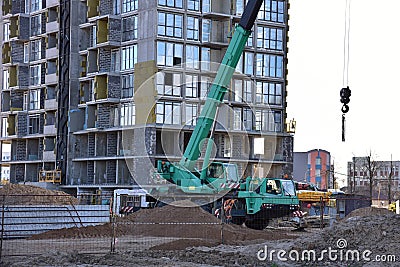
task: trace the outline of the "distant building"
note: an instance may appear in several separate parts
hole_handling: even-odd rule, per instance
[[[321,189],[328,189],[329,186],[331,165],[330,162],[331,157],[329,152],[325,150],[318,149],[314,149],[307,152],[294,152],[294,163],[293,176],[294,180],[312,183],[316,185]]]

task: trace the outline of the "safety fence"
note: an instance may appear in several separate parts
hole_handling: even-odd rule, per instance
[[[161,205],[142,207],[140,201],[125,202],[112,199],[108,204],[83,205],[76,199],[69,196],[17,195],[0,196],[0,224],[0,259],[16,256],[38,255],[51,252],[103,254],[127,250],[134,251],[168,248],[181,249],[188,245],[203,245],[234,244],[237,240],[268,239],[270,234],[248,228],[260,229],[264,228],[271,229],[289,227],[313,227],[322,228],[347,215],[354,209],[371,206],[370,200],[364,197],[340,196],[320,197],[319,202],[315,197],[309,198],[305,197],[299,202],[282,203],[282,197],[248,197],[247,205],[254,204],[254,208],[276,218],[264,221],[257,216],[246,222],[246,213],[243,209],[243,203],[232,197],[225,197],[209,205],[187,207],[183,201],[178,205]],[[289,205],[290,207],[283,216],[282,208]],[[133,209],[127,209],[123,205],[131,205]],[[117,202],[121,206],[114,206]]]

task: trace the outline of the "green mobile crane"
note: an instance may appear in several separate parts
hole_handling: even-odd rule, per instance
[[[161,186],[152,190],[151,194],[169,196],[173,194],[185,197],[208,196],[207,203],[211,199],[221,199],[222,196],[232,204],[227,212],[234,223],[242,224],[244,221],[249,228],[262,229],[267,225],[270,218],[286,215],[298,207],[299,202],[297,198],[293,181],[275,178],[254,178],[250,177],[243,179],[239,177],[236,163],[210,162],[210,157],[213,143],[209,138],[201,170],[195,168],[200,156],[201,145],[208,136],[212,137],[211,131],[215,126],[218,107],[222,102],[248,38],[250,34],[263,0],[249,0],[239,23],[236,28],[213,83],[209,91],[208,96],[182,158],[179,163],[175,163],[164,161],[158,161],[156,176],[169,182],[176,187]],[[219,207],[212,202],[204,206],[214,209]]]

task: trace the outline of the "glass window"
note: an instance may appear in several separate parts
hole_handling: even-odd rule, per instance
[[[138,0],[122,0],[122,13],[124,13],[136,10],[138,9]]]
[[[115,15],[117,15],[121,13],[121,0],[113,0],[113,11]]]
[[[264,54],[257,54],[256,59],[256,75],[259,76],[275,77],[282,78],[283,76],[283,57],[281,56],[272,55]]]
[[[253,53],[245,52],[244,61],[244,73],[249,75],[253,75],[253,60],[254,56]]]
[[[210,12],[211,10],[211,0],[203,0],[202,3],[202,11],[205,12]]]
[[[181,84],[182,84],[181,80],[182,74],[180,73],[167,73],[161,74],[161,73],[156,75],[156,79],[157,83],[156,82],[157,90],[158,94],[161,95],[173,96],[180,97],[181,95]]]
[[[29,134],[37,134],[39,133],[40,123],[40,115],[30,115],[28,121],[28,128]]]
[[[253,86],[253,82],[250,80],[245,80],[244,83],[244,98],[245,102],[249,103],[253,103]]]
[[[279,29],[266,27],[257,27],[257,47],[267,49],[278,50],[282,51],[283,49],[283,29]]]
[[[38,90],[30,90],[29,95],[29,110],[35,110],[40,109],[40,89],[36,89]]]
[[[253,30],[248,38],[247,43],[246,41],[246,46],[251,47],[253,47],[253,37],[254,39],[253,34]]]
[[[4,23],[3,26],[3,40],[4,42],[9,41],[10,35],[10,23]]]
[[[202,99],[206,99],[207,95],[209,89],[212,84],[212,78],[207,76],[203,76],[201,77],[200,94],[200,98]]]
[[[235,102],[242,102],[243,100],[243,80],[236,80],[235,78],[234,82],[233,91],[233,98]]]
[[[129,16],[131,17],[126,17],[122,19],[122,41],[128,41],[137,39],[137,31],[138,27],[137,16]]]
[[[41,58],[41,39],[37,39],[39,40],[35,40],[31,41],[30,51],[30,55],[31,61],[40,60]]]
[[[121,98],[132,98],[134,95],[134,74],[128,74],[126,75],[122,75],[122,83]]]
[[[24,92],[23,97],[23,108],[21,108],[25,111],[27,111],[28,110],[29,102],[28,92]]]
[[[39,10],[42,9],[42,0],[30,0],[31,3],[30,8],[30,12],[34,12]]]
[[[199,39],[199,19],[197,18],[188,16],[187,19],[187,36],[186,36],[188,40],[193,40],[198,41]]]
[[[31,19],[31,36],[40,35],[42,33],[41,28],[41,14],[30,17],[32,18]]]
[[[245,129],[249,131],[253,130],[253,113],[251,109],[245,108],[243,111],[243,122]]]
[[[283,23],[284,21],[284,0],[264,0],[262,4],[260,10],[258,14],[258,19],[263,20],[276,22]]]
[[[210,70],[211,54],[210,48],[204,47],[202,47],[201,50],[201,69],[204,70]]]
[[[181,124],[181,103],[169,102],[158,102],[156,106],[156,123],[169,124]]]
[[[234,108],[233,111],[233,129],[236,130],[241,130],[242,128],[242,112],[241,108]]]
[[[158,0],[158,4],[161,6],[173,7],[178,8],[183,8],[182,0]]]
[[[29,61],[29,42],[25,43],[24,44],[24,63],[28,63]]]
[[[185,106],[185,116],[186,114],[185,123],[186,125],[195,126],[196,124],[198,108],[197,104],[188,104],[188,102]]]
[[[193,75],[187,74],[186,77],[186,81],[185,85],[186,89],[185,88],[186,93],[185,96],[189,98],[197,98],[198,96],[198,77],[197,75]]]
[[[158,15],[158,35],[171,37],[182,38],[183,24],[183,16],[181,15],[168,13],[164,13],[160,12]]]
[[[281,105],[282,103],[282,84],[277,83],[265,82],[257,82],[256,97],[256,103],[261,103],[273,105]]]
[[[246,1],[242,0],[236,0],[236,11],[235,15],[242,15],[244,11],[245,4],[244,2]]]
[[[41,65],[39,64],[31,66],[30,67],[30,85],[34,86],[36,85],[40,85],[41,83]]]
[[[158,42],[157,45],[157,64],[159,65],[170,66],[174,66],[179,65],[182,63],[183,51],[183,46],[180,44],[171,43],[163,42]]]
[[[200,9],[200,0],[188,0],[188,10],[197,11],[201,10]]]
[[[135,64],[137,63],[137,52],[136,45],[133,45],[125,47],[122,48],[121,63],[121,70],[133,69]]]
[[[224,140],[223,145],[223,149],[224,153],[223,157],[231,157],[232,147],[231,141],[229,137],[230,136],[224,136],[223,139]]]
[[[1,130],[1,136],[3,137],[7,137],[8,135],[8,130],[7,130],[9,125],[8,124],[8,119],[7,117],[3,117],[2,119]]]
[[[9,89],[9,71],[8,69],[4,69],[3,72],[3,90],[5,90]]]
[[[198,46],[188,45],[186,47],[186,68],[191,69],[199,69],[199,61],[200,63],[199,54],[199,48]]]
[[[211,34],[210,36],[211,30],[211,20],[207,19],[203,19],[202,22],[202,41],[205,42],[210,42],[211,38],[210,40]]]
[[[125,104],[121,104],[120,113],[120,126],[126,126],[135,125],[135,107],[134,103],[123,103]]]
[[[120,71],[120,50],[118,49],[115,49],[111,50],[111,71]]]

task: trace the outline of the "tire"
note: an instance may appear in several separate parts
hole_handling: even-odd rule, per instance
[[[261,230],[265,229],[268,225],[268,220],[266,219],[255,219],[251,220],[246,220],[245,223],[246,227],[250,228],[251,229],[257,230]]]

